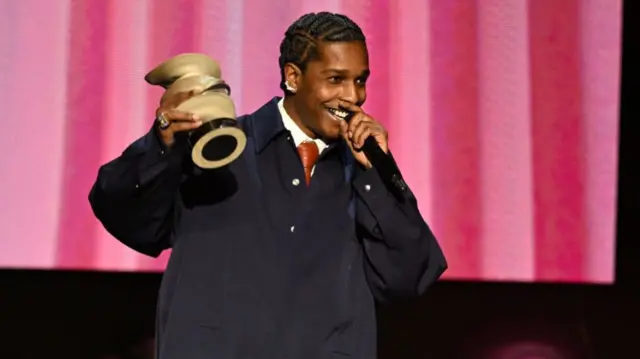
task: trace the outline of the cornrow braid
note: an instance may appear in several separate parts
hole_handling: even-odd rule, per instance
[[[365,36],[359,26],[353,21],[344,15],[327,12],[321,12],[317,13],[309,13],[302,16],[288,28],[282,41],[280,47],[279,65],[281,74],[280,88],[287,93],[285,83],[284,68],[287,63],[293,63],[303,71],[309,61],[317,58],[317,46],[319,42],[324,41],[334,42],[343,41],[366,41]]]

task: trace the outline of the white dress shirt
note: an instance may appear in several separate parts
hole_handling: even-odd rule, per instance
[[[303,132],[301,128],[297,125],[286,111],[283,105],[284,98],[278,102],[278,107],[283,123],[284,127],[289,131],[295,144],[296,148],[303,142],[310,141],[315,142],[318,147],[319,153],[320,154],[326,149],[328,145],[320,139],[313,139]],[[311,175],[313,175],[315,169],[315,165],[311,170]]]

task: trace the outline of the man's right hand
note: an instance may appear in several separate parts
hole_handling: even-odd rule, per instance
[[[158,131],[165,145],[170,148],[174,142],[176,133],[181,132],[190,131],[199,127],[202,123],[200,119],[194,114],[182,112],[175,109],[180,105],[180,104],[194,95],[193,91],[187,92],[178,93],[163,99],[159,107],[156,111],[156,115],[158,118],[161,114],[169,121],[170,125],[165,129],[160,129],[158,126]]]

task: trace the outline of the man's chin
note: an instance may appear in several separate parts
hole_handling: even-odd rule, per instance
[[[340,129],[339,127],[337,128],[333,128],[324,130],[320,135],[321,138],[326,142],[334,142],[340,140],[342,137],[340,133]]]
[[[340,133],[341,123],[342,120],[337,120],[326,112],[320,117],[318,123],[318,131],[315,131],[317,135],[321,138],[326,142],[338,140],[342,138]]]

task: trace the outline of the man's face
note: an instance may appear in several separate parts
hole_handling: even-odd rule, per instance
[[[299,120],[303,126],[310,130],[318,137],[328,140],[334,140],[340,138],[340,122],[346,113],[340,110],[339,104],[343,101],[360,106],[366,101],[366,82],[369,76],[368,54],[365,43],[361,41],[351,41],[349,42],[322,42],[318,44],[318,55],[317,59],[309,61],[305,70],[292,78],[295,82],[297,91],[293,101]]]

